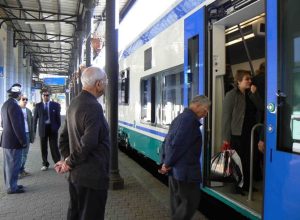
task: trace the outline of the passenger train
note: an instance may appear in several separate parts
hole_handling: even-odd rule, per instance
[[[300,219],[300,72],[300,1],[294,0],[181,0],[160,17],[139,36],[122,52],[119,64],[119,135],[121,143],[137,151],[158,164],[160,147],[172,120],[187,107],[192,97],[198,94],[205,94],[212,102],[210,111],[201,128],[204,142],[202,148],[201,160],[203,171],[203,183],[200,188],[206,199],[214,199],[249,219]],[[212,156],[221,150],[222,140],[221,135],[222,105],[225,94],[231,89],[235,72],[239,69],[249,69],[254,76],[261,63],[266,63],[265,86],[265,118],[264,122],[265,150],[262,156],[262,168],[263,178],[257,179],[252,176],[254,186],[257,190],[245,195],[235,194],[231,189],[231,183],[210,181],[210,163]],[[253,152],[257,147],[257,142],[252,142]]]

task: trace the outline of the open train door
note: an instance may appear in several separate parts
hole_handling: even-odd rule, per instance
[[[266,128],[265,134],[266,138],[265,163],[266,163],[265,176],[265,187],[264,208],[263,215],[264,219],[287,219],[291,220],[300,218],[300,12],[300,0],[280,0],[276,1],[272,0],[266,0],[267,30],[267,93]]]
[[[187,107],[190,100],[196,95],[201,94],[205,94],[205,53],[206,49],[205,42],[206,24],[205,15],[205,6],[188,17],[184,21],[184,97],[184,106]]]

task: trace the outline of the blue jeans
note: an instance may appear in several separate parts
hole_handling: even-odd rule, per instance
[[[4,171],[4,181],[7,192],[13,192],[17,190],[18,188],[17,184],[19,171],[20,171],[21,161],[22,149],[9,149],[3,148],[3,157],[4,167],[3,165]]]
[[[22,173],[25,169],[25,165],[27,158],[27,157],[29,150],[30,142],[30,138],[29,133],[26,133],[26,139],[27,147],[22,149],[21,164],[20,173]]]

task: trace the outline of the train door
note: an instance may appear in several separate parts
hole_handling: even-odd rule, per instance
[[[192,15],[185,19],[184,24],[184,86],[184,106],[187,107],[191,98],[196,95],[205,93],[205,89],[204,85],[205,75],[204,76],[205,70],[205,31],[206,27],[205,16],[205,7],[192,14]]]
[[[267,0],[266,10],[267,16],[267,101],[266,128],[266,143],[265,158],[266,162],[265,179],[264,219],[299,219],[300,201],[300,177],[299,173],[300,169],[300,70],[300,12],[299,14],[300,2],[297,0],[281,0],[275,1],[271,0]]]

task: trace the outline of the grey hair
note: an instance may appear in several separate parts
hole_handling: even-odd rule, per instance
[[[81,76],[81,80],[83,87],[89,87],[94,86],[97,80],[101,80],[105,78],[106,74],[105,71],[98,67],[91,66],[91,67],[86,68],[83,72]]]
[[[203,95],[198,95],[194,97],[193,97],[190,103],[190,104],[199,103],[201,105],[211,105],[211,102],[208,97],[207,97]]]

